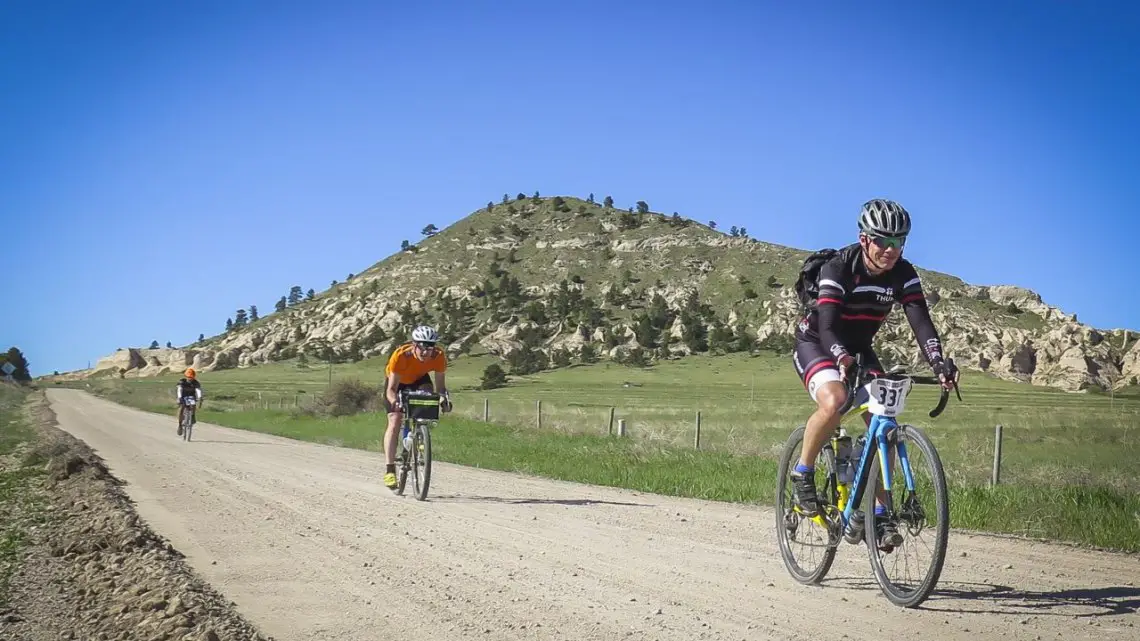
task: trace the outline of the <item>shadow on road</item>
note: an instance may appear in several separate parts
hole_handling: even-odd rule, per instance
[[[203,439],[193,438],[190,443],[214,443],[229,444],[252,445],[284,445],[277,442],[245,441],[221,440]]]
[[[554,499],[532,498],[512,498],[488,496],[454,495],[441,495],[433,499],[437,502],[450,502],[454,503],[475,502],[481,502],[511,504],[541,504],[575,506],[604,505],[612,505],[642,507],[655,507],[651,504],[585,499]]]
[[[1086,588],[1069,588],[1045,591],[1020,590],[1009,586],[965,583],[948,583],[943,587],[937,588],[926,605],[928,610],[988,612],[1000,614],[1030,614],[1084,617],[1123,615],[1137,612],[1140,608],[1140,588],[1125,586]],[[987,610],[970,609],[965,610],[949,607],[953,601],[963,600],[992,604],[995,609]],[[1071,608],[1081,608],[1087,611],[1073,612]],[[1064,611],[1050,612],[1061,607]]]
[[[979,583],[945,582],[936,587],[929,600],[918,609],[947,612],[1053,616],[1081,618],[1132,614],[1140,611],[1140,588],[1128,586],[1085,588],[1069,588],[1041,591],[1016,589],[1010,586]],[[831,588],[879,591],[876,581],[852,577],[844,578],[837,577],[822,582]]]

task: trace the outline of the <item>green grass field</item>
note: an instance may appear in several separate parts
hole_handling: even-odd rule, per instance
[[[709,499],[772,503],[777,455],[787,435],[809,415],[813,407],[786,357],[732,355],[691,357],[642,369],[610,364],[579,366],[511,379],[507,388],[485,391],[476,389],[483,369],[493,359],[479,356],[457,359],[448,377],[457,411],[438,426],[435,453],[438,459],[489,468],[513,470],[565,479]],[[963,377],[963,403],[953,398],[943,415],[933,420],[925,414],[937,402],[937,390],[918,385],[908,401],[908,420],[924,428],[938,446],[952,489],[952,526],[1019,534],[1140,551],[1140,461],[1135,432],[1140,423],[1140,400],[1133,395],[1074,394],[1002,381],[971,372]],[[201,420],[295,438],[377,450],[384,416],[372,413],[332,419],[317,418],[294,411],[324,391],[331,377],[327,365],[302,368],[287,361],[261,367],[204,374],[201,378],[207,397]],[[157,379],[109,380],[69,383],[131,406],[172,413],[174,375]],[[382,361],[376,359],[332,367],[331,380],[355,378],[375,385],[381,381]],[[989,489],[996,423],[1004,428],[1001,486]],[[626,420],[628,439],[607,436],[611,407],[616,418]],[[693,448],[696,412],[701,411],[701,449]],[[490,424],[482,421],[485,400],[489,404]],[[537,429],[539,400],[542,428]]]

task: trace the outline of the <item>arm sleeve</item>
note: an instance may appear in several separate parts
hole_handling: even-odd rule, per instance
[[[847,293],[843,274],[844,264],[841,259],[836,258],[824,264],[820,271],[819,278],[819,293],[817,301],[818,325],[819,333],[823,346],[836,358],[849,353],[839,339],[836,329],[842,305]]]
[[[909,323],[914,333],[920,350],[928,362],[932,366],[943,359],[941,340],[932,320],[922,286],[921,280],[913,266],[907,264],[900,275],[903,282],[897,299],[903,308]]]

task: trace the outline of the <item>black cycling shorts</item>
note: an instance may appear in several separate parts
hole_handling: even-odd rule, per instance
[[[797,340],[793,352],[793,363],[800,378],[812,399],[815,400],[815,389],[824,382],[831,380],[839,380],[839,368],[836,360],[820,343],[803,340]],[[883,373],[883,368],[877,356],[871,348],[862,351],[863,362],[866,369]]]

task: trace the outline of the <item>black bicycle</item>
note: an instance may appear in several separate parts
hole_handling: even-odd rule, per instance
[[[197,399],[191,396],[183,399],[184,406],[181,413],[182,435],[184,441],[190,441],[192,429],[195,422],[195,414],[197,403]]]
[[[441,408],[450,405],[448,398],[425,390],[403,389],[400,393],[399,401],[403,414],[403,421],[397,446],[398,476],[398,483],[394,491],[397,495],[403,495],[409,474],[412,473],[414,496],[421,501],[426,500],[430,483],[432,461],[431,428],[438,423]]]

